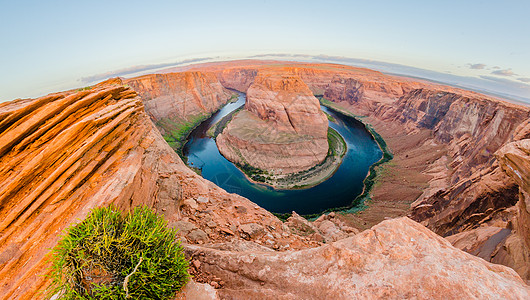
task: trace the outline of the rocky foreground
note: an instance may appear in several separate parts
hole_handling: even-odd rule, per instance
[[[530,298],[530,289],[523,279],[529,232],[529,159],[528,109],[464,91],[426,85],[421,92],[415,88],[423,84],[387,76],[368,70],[324,65],[302,67],[298,64],[287,68],[299,76],[315,93],[324,94],[343,108],[353,112],[365,112],[378,130],[378,124],[405,129],[408,138],[418,140],[417,148],[440,147],[439,158],[423,165],[421,171],[440,169],[430,187],[442,192],[426,192],[412,211],[412,216],[440,234],[470,234],[451,241],[457,246],[487,260],[463,252],[424,226],[405,217],[385,221],[361,233],[340,214],[331,214],[310,222],[294,214],[285,224],[270,213],[243,197],[228,193],[191,171],[168,145],[153,123],[154,113],[146,113],[145,100],[119,80],[108,81],[87,90],[58,93],[35,99],[17,100],[0,104],[0,286],[0,299],[39,299],[48,286],[46,252],[56,244],[63,229],[85,217],[91,208],[112,203],[125,210],[137,205],[147,205],[165,216],[171,226],[179,229],[179,237],[189,258],[194,279],[178,298],[241,299],[403,298],[436,299],[458,298],[525,299]],[[199,84],[247,88],[253,83],[257,67],[225,68]],[[410,152],[396,147],[397,162],[407,161]],[[502,253],[504,266],[488,262],[494,253]],[[457,135],[457,142],[444,140],[445,133]],[[491,189],[475,188],[481,183]],[[425,214],[415,213],[423,206]],[[182,102],[173,108],[181,110]]]
[[[299,76],[281,72],[260,72],[253,83],[247,91],[247,99],[244,110],[235,115],[232,120],[218,137],[216,141],[221,154],[231,161],[243,166],[247,165],[274,175],[290,174],[307,170],[324,161],[328,153],[328,141],[327,137],[328,123],[327,118],[320,108],[319,102]]]

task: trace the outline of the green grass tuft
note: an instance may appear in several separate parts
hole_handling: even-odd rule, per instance
[[[185,258],[179,243],[175,241],[175,230],[167,228],[167,223],[162,216],[157,215],[147,207],[138,207],[124,217],[116,207],[95,208],[84,221],[67,229],[66,233],[51,253],[52,264],[51,269],[52,284],[51,295],[59,293],[61,299],[169,299],[188,282],[188,262]]]

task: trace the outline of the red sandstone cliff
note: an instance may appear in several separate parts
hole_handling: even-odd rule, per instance
[[[241,164],[245,164],[277,174],[287,174],[306,170],[325,160],[328,150],[327,132],[328,124],[326,116],[320,109],[318,101],[309,89],[298,76],[294,75],[281,73],[261,72],[248,89],[245,110],[237,114],[217,138],[217,144],[221,153],[231,161]]]
[[[163,134],[168,133],[187,122],[192,122],[196,119],[213,113],[226,103],[233,93],[223,87],[214,74],[196,71],[192,72],[157,74],[152,74],[124,80],[124,83],[128,85],[137,92],[144,104],[145,110]]]
[[[510,141],[515,128],[530,116],[530,110],[526,107],[505,102],[473,92],[435,84],[414,81],[399,77],[390,76],[364,69],[326,64],[293,64],[286,63],[282,65],[268,66],[251,65],[246,67],[240,66],[229,68],[218,74],[224,82],[236,87],[239,80],[243,80],[246,85],[254,79],[255,75],[242,79],[243,74],[254,74],[256,70],[295,70],[308,86],[323,93],[326,99],[339,103],[347,103],[350,111],[358,115],[367,115],[384,122],[401,124],[404,131],[412,134],[421,129],[432,131],[433,143],[445,145],[448,152],[447,189],[449,185],[460,186],[452,192],[444,191],[449,198],[444,196],[445,205],[436,200],[418,199],[417,206],[424,201],[437,202],[437,207],[429,215],[439,215],[446,205],[453,206],[464,199],[472,198],[474,202],[479,201],[490,203],[465,205],[457,211],[451,212],[457,217],[466,214],[471,215],[513,205],[516,201],[514,183],[496,167],[493,153]],[[491,176],[485,192],[491,194],[486,201],[480,188],[470,183],[479,181],[483,176]],[[454,224],[442,231],[437,230],[441,234],[458,231]],[[435,221],[428,226],[436,230],[437,226],[445,226],[439,221]],[[439,191],[434,186],[431,191],[425,192],[426,197]],[[424,215],[417,220],[427,220],[428,215]],[[499,186],[494,189],[492,182]],[[472,192],[473,196],[463,196]],[[422,206],[421,211],[425,210],[427,206]],[[477,224],[475,218],[471,223]],[[233,76],[234,72],[240,76]]]

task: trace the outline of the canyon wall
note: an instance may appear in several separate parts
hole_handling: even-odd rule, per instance
[[[327,117],[320,109],[318,101],[299,76],[287,73],[271,72],[260,72],[252,84],[247,90],[247,100],[244,110],[237,114],[218,137],[216,141],[220,152],[228,159],[241,165],[247,165],[276,174],[283,174],[294,173],[306,170],[322,162],[327,155],[328,151],[327,131],[328,127]]]
[[[500,210],[501,218],[491,218],[487,220],[489,227],[482,222],[482,226],[446,237],[452,244],[467,251],[492,262],[506,265],[511,267],[527,280],[530,278],[530,200],[528,191],[530,190],[529,180],[530,176],[530,120],[528,120],[515,129],[513,141],[505,145],[495,153],[497,160],[495,172],[504,172],[510,176],[511,198],[515,193],[516,205],[505,210]],[[483,185],[487,183],[494,186],[500,184],[482,179]],[[503,199],[504,194],[498,194],[497,199]]]
[[[148,114],[152,119],[156,123],[163,119],[180,119],[189,120],[194,116],[213,113],[221,107],[230,98],[233,93],[223,87],[214,74],[199,72],[185,72],[183,73],[151,74],[124,80],[124,84],[129,85],[132,89],[136,91],[144,103],[145,109]]]
[[[519,188],[515,181],[503,172],[494,153],[513,140],[516,127],[530,118],[530,108],[513,104],[474,92],[437,84],[388,75],[364,69],[326,64],[285,64],[272,66],[248,66],[249,70],[272,69],[289,69],[299,75],[315,94],[323,94],[325,99],[335,102],[354,114],[369,117],[368,121],[391,127],[400,126],[405,134],[411,137],[426,131],[431,135],[419,145],[443,145],[446,153],[437,161],[426,161],[420,171],[433,177],[423,189],[423,194],[412,203],[410,216],[442,236],[447,236],[473,230],[480,226],[490,226],[509,229],[515,213],[513,207],[519,200]],[[228,68],[221,74],[223,85],[227,82],[232,86],[237,86],[238,77],[230,73],[246,74],[242,65],[232,69]],[[512,255],[528,257],[529,247],[525,246]],[[243,79],[246,86],[252,81],[252,77]],[[513,258],[504,260],[506,265],[515,266],[505,262]]]
[[[367,95],[366,89],[373,89],[354,80],[342,94],[338,94],[330,87],[324,97],[338,101],[349,99],[349,105],[358,113],[391,123],[400,123],[404,130],[412,134],[419,130],[428,129],[433,137],[429,143],[445,145],[447,153],[445,160],[432,163],[433,169],[441,166],[446,169],[446,174],[435,180],[411,206],[410,216],[442,236],[447,236],[464,233],[449,239],[462,248],[489,261],[504,264],[514,268],[526,279],[530,279],[527,266],[530,259],[530,247],[526,244],[518,242],[514,235],[508,235],[515,217],[513,207],[519,199],[519,188],[513,179],[506,175],[501,169],[494,153],[512,140],[517,126],[530,118],[530,110],[526,107],[508,103],[475,93],[446,87],[430,86],[410,89],[410,83],[403,90],[407,92],[400,96],[393,92],[389,94],[388,99],[397,99],[393,102],[377,101]]]
[[[238,95],[223,87],[214,74],[206,72],[190,71],[191,72],[156,74],[152,74],[124,80],[125,84],[129,86],[138,93],[144,104],[145,110],[170,146],[178,152],[184,146],[186,137],[192,129],[225,104],[230,98]]]

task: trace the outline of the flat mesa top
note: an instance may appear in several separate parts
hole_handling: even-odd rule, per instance
[[[300,135],[292,131],[286,131],[279,129],[271,124],[272,121],[263,120],[254,114],[246,110],[242,110],[234,116],[230,123],[228,124],[231,135],[247,141],[253,141],[262,144],[290,144],[308,140],[314,137],[304,135]]]

